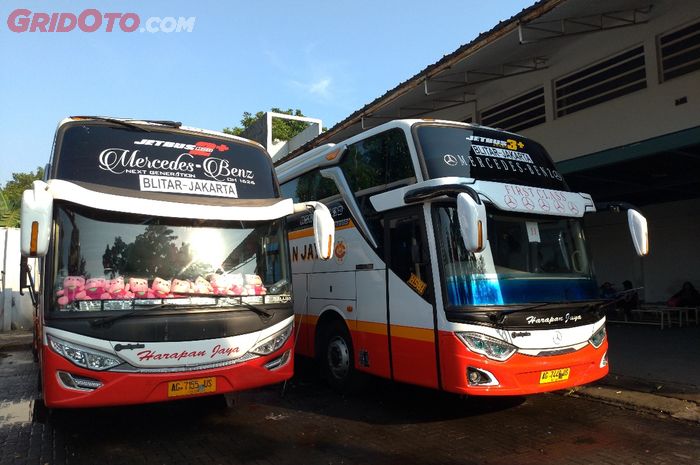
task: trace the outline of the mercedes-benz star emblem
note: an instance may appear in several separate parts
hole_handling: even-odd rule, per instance
[[[449,154],[445,154],[443,158],[445,163],[450,166],[455,166],[458,164],[458,160],[457,159],[454,155]]]
[[[504,196],[504,201],[509,208],[514,209],[517,205],[517,203],[513,197],[509,195],[505,195],[507,196]]]
[[[535,209],[534,208],[534,204],[530,198],[528,197],[524,197],[522,200],[524,206],[529,210]]]
[[[561,332],[556,330],[553,336],[553,343],[556,345],[560,345],[562,341],[563,337]]]

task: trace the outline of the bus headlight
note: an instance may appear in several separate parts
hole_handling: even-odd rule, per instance
[[[604,324],[603,326],[593,334],[589,340],[589,341],[595,348],[599,348],[602,344],[605,339],[606,335],[606,331],[605,326]]]
[[[57,353],[78,366],[88,369],[101,371],[106,370],[123,363],[122,360],[94,350],[85,348],[78,345],[57,339],[52,336],[47,335],[49,343],[52,349]]]
[[[455,334],[459,337],[469,350],[476,353],[484,355],[491,359],[499,361],[504,361],[511,357],[517,350],[518,348],[506,342],[483,334],[471,332],[456,332]]]
[[[293,327],[292,323],[285,328],[260,342],[250,350],[250,352],[259,355],[267,355],[272,353],[281,348],[288,339],[291,334]]]

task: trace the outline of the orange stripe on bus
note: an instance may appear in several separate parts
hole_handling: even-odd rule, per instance
[[[401,338],[434,343],[434,333],[433,329],[406,326],[396,325],[391,325],[391,331],[392,337],[399,337]],[[387,327],[386,323],[381,323],[366,321],[345,320],[349,330],[379,335],[387,336]],[[316,326],[319,316],[310,315],[295,315],[296,322],[302,324]]]
[[[392,337],[398,337],[402,338],[428,342],[434,343],[434,333],[433,329],[429,329],[414,327],[403,326],[395,325],[391,325],[391,333]]]

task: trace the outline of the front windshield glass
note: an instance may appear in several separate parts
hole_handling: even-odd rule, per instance
[[[562,302],[594,299],[598,297],[596,284],[586,250],[582,224],[579,219],[574,219],[539,216],[507,215],[492,210],[488,215],[488,235],[487,246],[483,252],[475,254],[466,251],[460,233],[456,209],[450,206],[443,206],[435,209],[435,217],[438,253],[442,262],[447,307],[519,304],[542,302]]]
[[[140,305],[154,305],[166,303],[193,305],[218,305],[222,299],[238,299],[258,303],[289,302],[290,285],[284,226],[284,219],[262,222],[186,220],[122,214],[66,206],[57,208],[53,296],[54,308],[60,311],[86,311],[125,310]]]

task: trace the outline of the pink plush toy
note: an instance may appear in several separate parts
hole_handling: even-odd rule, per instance
[[[171,290],[171,285],[170,281],[157,277],[155,277],[151,287],[151,291],[154,297],[159,298],[170,298],[174,295],[170,292]]]
[[[231,275],[232,283],[231,289],[234,295],[248,295],[249,293],[245,286],[245,283],[243,275],[238,273]]]
[[[63,281],[63,288],[57,291],[58,300],[57,301],[59,305],[64,306],[75,300],[79,300],[85,296],[85,279],[81,276],[66,276]]]
[[[153,298],[154,294],[152,292],[149,288],[146,279],[142,278],[129,278],[129,284],[128,282],[129,290],[134,294],[134,298],[140,299],[144,299]]]
[[[214,295],[234,295],[231,289],[233,282],[231,275],[213,275],[211,279],[211,283]]]
[[[88,279],[85,283],[85,295],[78,300],[98,300],[108,298],[110,297],[106,291],[107,283],[104,277],[98,278],[92,278]]]
[[[170,290],[176,298],[177,297],[187,295],[193,294],[193,286],[191,282],[187,280],[182,280],[174,278],[170,284]]]
[[[253,274],[245,274],[246,287],[248,295],[266,295],[266,289],[263,285],[262,281],[259,275]]]
[[[112,299],[120,299],[118,300],[132,299],[135,295],[129,291],[129,284],[125,284],[123,277],[120,276],[118,277],[107,281],[107,288],[106,290],[110,297],[107,298]]]
[[[197,294],[213,294],[214,291],[212,286],[204,277],[198,276],[192,286],[193,292]]]

